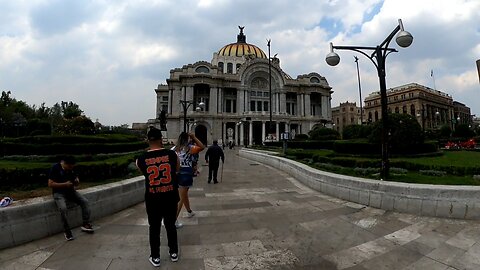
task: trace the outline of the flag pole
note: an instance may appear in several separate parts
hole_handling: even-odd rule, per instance
[[[431,71],[431,76],[433,80],[433,87],[435,91],[436,89],[435,78],[433,68]]]

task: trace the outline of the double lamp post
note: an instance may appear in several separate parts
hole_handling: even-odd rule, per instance
[[[381,149],[382,147],[381,177],[384,181],[388,178],[389,174],[388,145],[388,112],[386,86],[386,74],[385,67],[386,57],[393,52],[398,52],[396,49],[387,47],[396,33],[396,43],[401,47],[405,48],[411,45],[413,41],[413,37],[409,32],[405,31],[401,19],[399,19],[396,27],[381,44],[375,47],[353,46],[335,46],[330,42],[330,52],[326,57],[327,64],[331,66],[335,66],[340,62],[340,58],[338,54],[334,52],[334,49],[341,50],[348,50],[355,51],[362,54],[368,58],[376,67],[379,79],[381,100],[382,124]],[[372,52],[369,54],[366,52]]]
[[[196,106],[194,101],[182,100],[180,100],[180,104],[182,105],[183,111],[183,118],[184,127],[183,131],[186,132],[187,132],[187,114],[188,108],[192,105]],[[201,101],[196,108],[197,111],[200,111],[203,107],[204,109],[205,103],[202,101]]]

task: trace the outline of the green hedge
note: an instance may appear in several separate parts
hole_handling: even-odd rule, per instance
[[[366,140],[337,140],[333,145],[333,150],[338,153],[345,154],[368,155],[381,155],[381,145],[367,142]],[[410,154],[431,153],[438,152],[438,145],[436,141],[428,141],[415,147],[411,147],[407,149],[394,149],[389,152],[392,154]]]
[[[71,144],[94,143],[118,143],[133,142],[137,142],[141,140],[138,136],[133,135],[121,134],[100,134],[98,135],[58,135],[52,136],[48,135],[28,136],[16,138],[5,138],[4,141],[7,142],[17,143],[32,144],[53,144],[57,143],[62,144]]]
[[[333,147],[335,140],[315,141],[307,140],[309,141],[288,141],[287,144],[287,148],[302,149],[333,149]],[[284,146],[282,141],[278,142],[265,142],[265,145],[268,146],[280,147]]]
[[[43,186],[47,186],[48,174],[53,163],[12,163],[12,166],[3,165],[0,169],[0,189],[5,190],[16,188],[27,188]],[[84,162],[78,162],[74,170],[79,174],[80,181],[84,182],[96,182],[114,178],[124,178],[130,174],[129,166],[135,159],[138,153],[115,157],[100,161]]]
[[[147,142],[136,141],[138,142],[114,143],[84,143],[68,144],[68,145],[60,143],[44,144],[38,144],[20,143],[4,142],[0,144],[0,155],[4,156],[17,155],[51,155],[68,154],[72,155],[85,154],[114,153],[130,152],[144,149],[148,147]]]

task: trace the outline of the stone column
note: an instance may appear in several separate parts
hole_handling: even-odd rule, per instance
[[[218,88],[214,89],[210,89],[209,100],[210,100],[209,105],[209,109],[208,107],[209,114],[216,115],[218,110],[217,108],[218,104],[217,100],[218,96]]]
[[[224,99],[223,88],[219,87],[217,87],[217,101],[218,99],[217,105],[218,103],[217,110],[217,114],[219,113],[223,113],[224,101]]]
[[[306,117],[310,117],[311,115],[311,101],[310,96],[311,98],[310,94],[305,94],[305,105],[304,103],[305,109],[305,115]]]
[[[242,89],[238,89],[237,92],[237,109],[238,115],[243,115],[244,111],[244,90]]]
[[[224,122],[222,122],[222,129],[221,133],[222,131],[221,137],[222,143],[225,143],[227,140],[227,136],[226,123]]]
[[[303,116],[303,94],[297,94],[297,107],[298,107],[297,111],[297,115],[299,116]]]
[[[323,118],[328,118],[328,109],[329,97],[327,96],[323,96],[322,94],[321,99],[321,106],[322,110],[321,115]]]
[[[277,120],[276,125],[276,140],[279,141],[280,140],[279,135],[280,135],[279,130],[279,124],[280,124]]]
[[[279,100],[280,98],[279,108],[279,112],[281,113],[285,113],[286,111],[286,94],[284,93],[280,93]]]
[[[249,144],[247,145],[251,146],[252,145],[253,133],[253,121],[249,121]]]
[[[262,143],[264,141],[266,136],[265,131],[266,131],[265,128],[265,121],[262,121]]]
[[[244,146],[244,128],[245,122],[241,122],[240,127],[239,137],[240,139],[240,145],[243,146]]]

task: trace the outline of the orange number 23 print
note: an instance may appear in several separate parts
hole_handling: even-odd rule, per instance
[[[152,188],[152,186],[157,186],[161,184],[169,184],[171,181],[171,168],[169,163],[163,163],[158,166],[154,165],[151,165],[147,167],[147,172],[149,175],[149,184]]]

